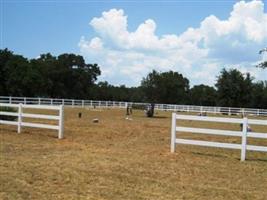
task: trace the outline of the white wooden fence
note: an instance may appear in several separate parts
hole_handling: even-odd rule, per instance
[[[129,102],[113,101],[104,101],[88,100],[68,99],[44,98],[22,97],[0,96],[0,103],[7,103],[14,104],[12,103],[18,104],[20,103],[25,104],[48,105],[62,105],[74,107],[84,107],[99,108],[97,107],[106,108],[126,108],[127,104],[133,105],[137,107],[144,107],[148,105],[148,103]],[[233,115],[240,115],[238,114],[248,115],[267,116],[267,109],[244,108],[226,107],[199,106],[189,105],[185,105],[163,104],[155,104],[155,109],[165,111],[185,112],[204,113],[220,114]]]
[[[64,137],[64,109],[63,105],[54,106],[40,105],[32,105],[14,104],[10,104],[0,103],[0,107],[13,108],[17,109],[17,112],[12,112],[0,111],[0,115],[5,116],[12,116],[17,117],[17,121],[0,120],[0,124],[12,125],[16,125],[17,127],[17,133],[21,133],[22,126],[23,127],[29,127],[42,128],[49,129],[58,130],[58,138],[61,139]],[[25,113],[23,109],[25,108],[36,109],[56,110],[58,111],[58,115],[37,114],[29,113]],[[24,118],[41,119],[55,120],[58,121],[57,125],[44,124],[38,123],[32,123],[23,121]]]
[[[172,113],[171,138],[171,152],[175,151],[176,144],[186,144],[203,146],[212,147],[226,148],[231,149],[241,149],[241,161],[244,161],[246,157],[246,150],[259,151],[263,152],[267,152],[267,147],[263,146],[247,145],[247,137],[256,138],[267,139],[267,133],[249,132],[247,126],[249,125],[267,125],[267,120],[258,120],[245,118],[241,119],[233,118],[208,117],[202,116],[180,115],[175,114],[177,113]],[[211,122],[228,123],[233,123],[242,124],[242,131],[219,130],[215,129],[192,128],[190,127],[176,126],[177,120],[182,120],[205,121]],[[185,132],[216,135],[229,136],[237,136],[242,137],[242,143],[240,144],[226,143],[197,140],[185,139],[180,139],[176,137],[179,136],[179,132]],[[175,133],[178,132],[178,135]]]

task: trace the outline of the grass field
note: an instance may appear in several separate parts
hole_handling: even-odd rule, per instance
[[[134,111],[133,120],[125,120],[125,110],[97,110],[75,109],[65,109],[65,139],[58,141],[56,131],[30,128],[23,128],[22,134],[16,134],[16,127],[0,125],[1,154],[0,161],[0,199],[29,199],[48,200],[52,199],[81,200],[85,199],[114,200],[126,199],[139,200],[150,199],[154,200],[191,199],[267,199],[267,153],[248,152],[246,162],[240,162],[240,151],[204,147],[177,145],[176,153],[170,154],[170,140],[171,112],[158,112],[155,118],[145,118],[143,111]],[[240,138],[228,137],[217,137],[205,135],[181,134],[185,137],[230,142],[240,142]],[[183,121],[183,124],[196,127],[203,127],[207,125],[212,128],[231,129],[239,129],[239,125],[197,123]],[[249,143],[267,145],[267,141],[249,140]],[[267,132],[267,127],[252,127],[255,131]],[[99,118],[100,123],[92,123],[92,118]],[[82,120],[77,118],[78,112],[83,112]]]

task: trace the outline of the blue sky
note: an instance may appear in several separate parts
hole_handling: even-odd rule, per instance
[[[1,48],[6,48],[30,58],[34,58],[43,53],[50,52],[55,55],[63,53],[74,53],[83,55],[87,62],[97,62],[101,67],[102,75],[100,79],[117,85],[124,84],[131,86],[138,85],[144,76],[153,69],[161,71],[173,70],[184,74],[190,80],[191,85],[203,83],[213,85],[220,70],[224,67],[230,68],[234,67],[244,72],[249,72],[259,80],[266,80],[266,71],[261,71],[253,66],[263,58],[257,54],[258,50],[267,45],[267,30],[266,3],[262,1],[251,1],[241,2],[228,0],[212,1],[207,0],[179,1],[54,1],[23,1],[1,0]],[[259,24],[263,27],[258,30]]]

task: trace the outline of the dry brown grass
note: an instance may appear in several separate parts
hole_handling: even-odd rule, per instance
[[[61,140],[56,139],[57,133],[49,130],[28,128],[24,128],[22,134],[16,134],[16,127],[0,126],[1,147],[0,168],[0,199],[64,199],[68,200],[75,199],[92,199],[109,200],[130,199],[134,200],[149,199],[161,200],[172,199],[267,199],[267,155],[263,153],[249,152],[247,162],[240,163],[240,151],[181,145],[177,145],[176,153],[170,154],[170,132],[171,114],[167,112],[159,112],[156,118],[146,118],[142,111],[134,111],[133,121],[125,120],[125,110],[97,110],[65,109],[65,139]],[[208,138],[212,140],[218,139],[222,141],[239,142],[238,138],[231,137],[227,138],[223,137],[201,136],[194,134],[186,136],[193,138]],[[239,127],[226,124],[219,127],[226,129],[238,129]],[[250,143],[267,145],[267,141],[250,140]],[[201,127],[206,124],[183,122],[184,124]],[[99,118],[101,123],[95,124],[90,121],[94,118]],[[266,131],[266,127],[252,127],[260,131]],[[84,118],[78,120],[77,115],[81,110]],[[218,124],[208,125],[212,127],[218,127]]]

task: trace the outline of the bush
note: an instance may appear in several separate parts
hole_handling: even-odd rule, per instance
[[[138,110],[145,110],[146,108],[146,106],[142,104],[133,104],[132,107],[133,109]]]
[[[10,116],[2,115],[0,114],[0,120],[2,120],[15,121],[17,118],[17,116]],[[17,110],[13,108],[9,107],[0,107],[0,112],[2,111],[3,112],[17,112]]]

